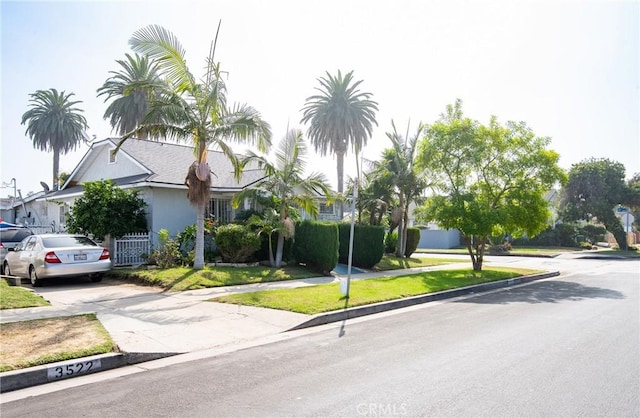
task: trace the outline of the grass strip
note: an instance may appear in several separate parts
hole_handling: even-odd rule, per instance
[[[135,270],[131,269],[113,270],[110,275],[127,279],[131,279],[137,282],[149,285],[159,286],[168,291],[182,291],[215,287],[301,279],[318,276],[318,274],[299,266],[288,266],[280,268],[274,268],[262,266],[234,267],[220,266],[208,266],[198,271],[190,267],[179,267],[167,269]]]
[[[318,277],[320,273],[309,270],[302,266],[295,265],[278,268],[263,266],[231,267],[227,266],[208,266],[200,270],[196,270],[190,267],[179,267],[164,269],[117,269],[110,272],[111,276],[122,279],[148,285],[158,286],[168,291],[182,291],[214,287],[283,281]],[[432,266],[456,262],[470,262],[467,260],[456,260],[444,258],[417,257],[413,258],[399,258],[386,254],[373,270],[379,271]]]
[[[94,314],[86,314],[74,316],[14,322],[3,324],[0,328],[0,372],[18,369],[99,354],[118,351],[115,343]]]
[[[0,279],[0,309],[10,309],[34,307],[45,306],[49,306],[50,303],[38,295],[28,289],[17,286],[10,286],[5,279]]]
[[[374,279],[356,280],[351,281],[350,296],[348,300],[340,294],[339,283],[293,288],[234,294],[214,298],[209,301],[252,306],[290,311],[311,315],[402,298],[500,280],[536,273],[541,271],[526,269],[500,268],[493,268],[475,272],[471,269],[433,271],[407,275]]]

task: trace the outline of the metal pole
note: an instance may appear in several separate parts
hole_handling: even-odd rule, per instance
[[[352,267],[353,247],[354,236],[355,214],[355,210],[356,200],[358,196],[358,179],[356,178],[354,185],[354,189],[351,216],[350,234],[349,243],[348,263],[347,270],[347,278],[346,289],[341,289],[343,296],[349,297],[351,276]]]

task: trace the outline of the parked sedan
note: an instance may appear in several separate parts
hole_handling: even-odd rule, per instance
[[[87,276],[94,282],[99,282],[105,272],[109,271],[112,267],[109,250],[99,245],[86,236],[69,234],[41,234],[27,237],[14,248],[9,250],[4,262],[4,268],[5,274],[25,278],[29,278],[33,286],[40,286],[42,279],[54,277]]]

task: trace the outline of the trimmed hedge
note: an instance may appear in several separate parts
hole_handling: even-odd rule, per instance
[[[297,224],[296,229],[294,247],[294,256],[297,262],[306,264],[308,268],[319,272],[325,275],[330,275],[331,270],[335,267],[338,261],[338,249],[339,245],[337,224],[333,223],[323,223],[315,221],[306,220]]]
[[[415,227],[408,227],[407,230],[407,237],[405,251],[405,257],[410,257],[416,250],[418,246],[420,239],[420,229]]]
[[[385,233],[384,228],[380,226],[360,225],[354,225],[354,235],[352,261],[352,265],[363,268],[371,268],[381,260],[384,254],[384,241]],[[348,263],[350,232],[351,224],[341,223],[339,226],[339,261],[344,264]]]
[[[243,225],[235,224],[227,224],[217,228],[215,240],[224,262],[244,262],[250,260],[254,254],[261,246],[261,238],[254,232]]]

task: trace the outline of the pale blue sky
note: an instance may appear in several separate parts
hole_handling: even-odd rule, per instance
[[[384,1],[146,1],[14,2],[1,0],[1,182],[15,178],[23,194],[40,190],[40,180],[51,185],[52,155],[34,149],[19,120],[28,107],[29,94],[38,89],[55,88],[75,93],[90,127],[88,134],[100,140],[113,135],[103,115],[107,105],[95,92],[109,76],[109,71],[119,69],[115,61],[129,52],[128,41],[134,31],[150,24],[159,24],[174,32],[184,45],[191,70],[199,76],[219,19],[223,20],[216,53],[228,75],[229,100],[248,103],[258,109],[273,127],[274,143],[284,135],[287,126],[299,126],[301,108],[325,71],[354,71],[354,75],[379,103],[378,125],[363,156],[375,160],[389,143],[384,133],[390,130],[392,118],[403,131],[410,119],[413,128],[420,121],[431,124],[456,97],[462,99],[464,112],[485,124],[493,114],[503,121],[524,121],[540,136],[549,136],[564,168],[590,157],[605,157],[625,164],[628,177],[640,171],[639,42],[640,3],[636,1]],[[311,168],[325,172],[335,186],[335,159],[313,155]],[[71,172],[89,148],[85,146],[61,158],[60,170]],[[347,175],[356,174],[353,157],[346,160]],[[2,188],[2,197],[12,193],[12,188]]]

